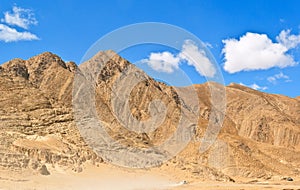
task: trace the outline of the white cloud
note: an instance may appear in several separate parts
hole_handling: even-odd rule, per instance
[[[248,86],[256,90],[265,90],[268,88],[265,86],[260,86],[254,83],[255,84],[250,84],[252,85]]]
[[[146,63],[153,69],[160,72],[172,73],[175,70],[179,68],[179,66],[180,58],[177,56],[169,52],[163,52],[161,53],[151,53],[149,57],[149,59],[144,59],[143,58],[142,63]]]
[[[272,83],[276,83],[276,79],[277,80],[274,76],[271,76],[267,78],[268,81]]]
[[[7,24],[20,27],[26,29],[28,29],[30,25],[35,25],[38,23],[35,17],[33,12],[29,9],[25,9],[15,6],[14,6],[12,10],[12,13],[7,11],[8,12],[4,12],[4,18],[0,20],[5,23]]]
[[[182,60],[186,60],[188,64],[189,65],[194,66],[196,70],[200,75],[208,77],[212,77],[215,75],[216,71],[216,69],[213,64],[208,58],[204,50],[203,49],[199,49],[197,45],[192,41],[190,40],[186,40],[183,45],[182,48],[181,53],[180,51],[179,56]]]
[[[286,31],[282,31],[277,38],[278,42],[274,43],[266,34],[248,33],[238,39],[231,39],[223,40],[224,46],[222,50],[225,60],[224,67],[225,71],[230,73],[234,73],[242,71],[261,70],[265,70],[270,68],[277,67],[282,68],[295,65],[299,63],[294,61],[293,57],[286,52],[300,44],[298,41],[299,36],[291,35],[289,30]]]
[[[213,45],[207,42],[206,41],[203,45],[208,48],[211,48],[212,50],[213,46]]]
[[[276,39],[279,43],[283,45],[287,48],[290,49],[294,48],[300,44],[300,34],[298,35],[294,35],[292,34],[291,36],[290,32],[292,31],[288,30],[284,30],[280,32],[279,36],[276,37]]]
[[[15,29],[5,25],[1,24],[0,25],[0,41],[9,42],[11,42],[23,40],[37,40],[39,39],[36,35],[29,32],[19,32]]]
[[[289,77],[289,76],[286,75],[281,72],[279,73],[274,75],[267,78],[267,80],[271,83],[276,84],[277,80],[280,79],[285,79],[285,82],[291,82],[291,81]]]
[[[241,83],[239,84],[241,85],[252,88],[252,89],[257,90],[264,90],[269,89],[265,86],[260,86],[255,83],[251,84],[252,85],[248,85]]]
[[[30,9],[25,9],[15,6],[14,6],[12,10],[12,14],[11,12],[4,12],[4,18],[1,19],[1,22],[3,22],[6,24],[0,24],[0,41],[9,42],[14,42],[24,40],[38,40],[39,38],[34,34],[28,31],[19,31],[15,28],[12,26],[17,26],[22,28],[24,29],[28,29],[30,25],[36,25],[37,21],[33,13]]]
[[[216,74],[216,69],[213,64],[208,58],[205,51],[201,49],[199,49],[197,45],[191,40],[185,40],[185,41],[180,52],[176,55],[169,52],[155,53],[151,53],[148,59],[144,59],[140,62],[145,63],[146,63],[153,69],[160,72],[172,73],[175,70],[179,69],[179,65],[183,62],[187,62],[188,65],[193,66],[200,75],[207,77],[212,77]]]

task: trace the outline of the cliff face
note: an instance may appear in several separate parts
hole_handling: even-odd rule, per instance
[[[189,91],[185,89],[177,89],[154,80],[112,51],[99,52],[95,57],[81,65],[79,71],[75,63],[71,62],[66,63],[57,56],[47,52],[27,60],[15,59],[0,66],[0,129],[0,167],[4,170],[23,170],[27,169],[38,171],[45,164],[51,164],[53,168],[60,167],[80,172],[85,162],[95,163],[103,161],[94,153],[81,136],[74,120],[74,115],[72,105],[72,94],[75,72],[89,71],[90,76],[86,76],[93,84],[95,92],[96,111],[100,119],[105,123],[108,134],[116,141],[126,146],[131,147],[147,148],[159,145],[171,137],[179,123],[182,112],[189,114],[195,113],[188,104],[184,105],[177,91]],[[282,96],[263,93],[235,84],[225,87],[227,96],[226,115],[221,131],[215,143],[204,153],[199,152],[202,137],[206,129],[211,111],[209,85],[215,85],[207,83],[193,86],[199,98],[199,116],[192,140],[178,155],[160,167],[168,171],[181,172],[188,176],[195,178],[219,180],[230,180],[235,177],[268,178],[280,175],[300,176],[300,102],[298,97],[294,99]],[[136,83],[130,82],[125,85],[132,86],[129,94],[127,110],[135,120],[144,121],[151,119],[151,110],[148,103],[158,99],[165,105],[165,116],[157,129],[142,133],[126,129],[122,124],[122,119],[118,118],[114,113],[122,110],[122,105],[112,106],[114,89],[121,93],[123,88],[115,89],[115,84],[129,67],[134,72],[141,73],[145,80]],[[100,67],[100,75],[93,76]],[[153,152],[154,156],[162,156],[158,153]]]

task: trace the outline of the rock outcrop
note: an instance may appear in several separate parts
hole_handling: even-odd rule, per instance
[[[0,98],[0,126],[1,130],[0,135],[1,139],[0,146],[0,167],[12,170],[21,170],[25,168],[29,168],[36,170],[42,167],[45,163],[62,166],[66,168],[71,168],[81,164],[87,161],[94,163],[101,160],[83,141],[73,121],[72,109],[71,105],[72,93],[73,75],[75,65],[70,63],[66,64],[56,55],[49,53],[44,53],[27,60],[15,59],[1,65],[0,80],[0,91],[2,95]]]

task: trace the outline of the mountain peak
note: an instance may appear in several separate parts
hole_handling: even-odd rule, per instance
[[[28,79],[29,76],[27,67],[26,66],[26,61],[22,59],[18,58],[16,58],[7,62],[2,65],[2,68],[6,74],[12,75],[15,76],[19,76]]]
[[[42,67],[45,68],[49,66],[54,63],[56,63],[61,66],[65,68],[66,68],[66,65],[62,59],[57,55],[50,52],[45,52],[28,59],[27,62],[29,67],[36,68]]]
[[[15,58],[7,62],[3,63],[2,67],[4,68],[8,68],[14,66],[12,65],[24,64],[25,62],[25,60],[19,58]]]
[[[108,50],[104,51],[100,51],[97,53],[92,57],[88,60],[86,62],[103,63],[105,63],[110,60],[117,57],[119,59],[121,58],[117,53],[112,50]]]
[[[44,52],[42,53],[41,53],[37,55],[32,57],[31,59],[39,59],[37,58],[41,59],[43,58],[46,59],[61,59],[59,56],[51,52]]]

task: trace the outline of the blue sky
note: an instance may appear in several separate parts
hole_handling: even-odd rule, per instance
[[[260,0],[238,1],[149,1],[142,0],[136,1],[123,0],[115,1],[97,1],[87,0],[83,1],[61,0],[42,1],[30,0],[21,0],[11,1],[7,0],[0,3],[0,64],[17,57],[25,59],[46,51],[50,51],[60,56],[67,61],[71,60],[78,63],[92,44],[104,35],[118,28],[131,24],[145,22],[162,22],[178,26],[194,34],[205,43],[209,44],[209,48],[222,72],[226,85],[232,82],[243,84],[259,90],[271,93],[282,94],[293,97],[300,95],[300,83],[299,79],[300,69],[300,26],[299,1],[283,0],[264,1]],[[166,47],[152,45],[145,47],[136,47],[122,53],[124,57],[133,62],[144,59],[149,61],[151,58],[162,59],[168,58],[176,70],[177,63],[183,60],[178,52]],[[195,75],[191,65],[178,63],[181,68],[190,76],[193,83],[201,83],[206,81],[202,75]]]

